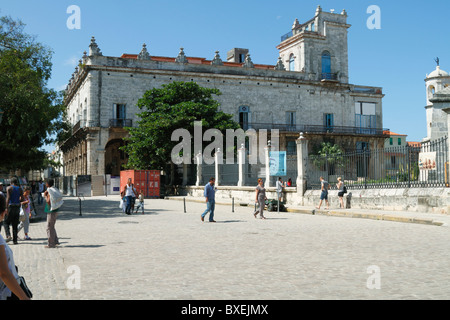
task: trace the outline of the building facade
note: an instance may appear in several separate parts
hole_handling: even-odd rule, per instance
[[[154,55],[144,44],[139,54],[124,54],[120,57],[104,56],[93,37],[89,49],[89,54],[85,52],[66,89],[65,96],[68,118],[73,127],[73,136],[59,146],[64,154],[65,175],[118,175],[128,157],[119,149],[124,143],[123,138],[127,136],[126,127],[137,126],[139,120],[137,102],[146,91],[176,81],[193,81],[204,87],[217,88],[223,93],[217,97],[221,110],[234,116],[234,120],[244,129],[280,129],[280,150],[290,150],[295,147],[295,142],[301,131],[311,141],[310,148],[324,141],[340,144],[345,150],[370,149],[382,148],[386,137],[383,130],[382,88],[349,84],[347,35],[349,27],[345,10],[340,13],[324,12],[319,6],[313,18],[302,25],[296,20],[290,32],[281,38],[278,61],[273,65],[254,64],[247,48],[234,48],[227,53],[227,60],[223,61],[218,51],[211,60],[187,56],[182,47],[177,57],[163,57]]]

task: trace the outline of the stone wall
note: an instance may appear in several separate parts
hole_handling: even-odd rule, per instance
[[[409,189],[378,189],[356,190],[349,190],[349,194],[344,197],[344,203],[347,203],[350,194],[350,202],[351,208],[356,209],[384,210],[389,211],[403,211],[420,212],[442,214],[450,214],[450,189],[446,188],[413,188]],[[216,201],[230,201],[234,197],[235,204],[242,203],[253,204],[255,197],[255,187],[235,187],[219,186],[216,195]],[[284,189],[283,198],[288,207],[313,207],[317,206],[320,200],[320,191],[312,190],[307,191],[303,197],[299,196],[295,187]],[[189,187],[182,189],[182,195],[199,198],[203,197],[204,187]],[[329,200],[331,209],[339,208],[339,202],[337,192],[333,190],[329,192]],[[276,188],[267,188],[267,198],[272,199],[276,199]],[[326,208],[323,203],[322,209]]]
[[[450,190],[447,188],[408,188],[404,189],[377,189],[355,190],[349,190],[349,192],[344,198],[344,204],[350,203],[352,208],[378,210],[399,211],[424,212],[431,213],[450,214],[449,207],[449,194]],[[320,198],[320,191],[314,190],[308,190],[304,196],[304,206],[316,206]],[[329,192],[329,200],[331,208],[338,208],[339,206],[337,191],[333,190]]]

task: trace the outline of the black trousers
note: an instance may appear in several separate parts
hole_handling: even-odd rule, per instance
[[[17,206],[13,205],[9,205],[8,208],[8,214],[5,218],[3,224],[5,227],[5,232],[7,237],[11,237],[10,230],[10,225],[12,226],[13,238],[13,243],[17,243],[18,239],[18,229],[20,214],[20,205]]]

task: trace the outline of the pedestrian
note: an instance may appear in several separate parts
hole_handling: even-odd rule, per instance
[[[329,208],[328,195],[328,191],[330,188],[330,186],[328,182],[322,177],[320,177],[321,187],[321,193],[319,205],[315,208],[320,209],[321,206],[324,199],[325,200],[327,208],[326,206],[327,211]]]
[[[138,197],[138,193],[136,187],[135,189],[134,184],[132,184],[133,192],[131,206],[131,212],[133,212],[135,207],[136,198]]]
[[[289,178],[287,184],[288,187],[292,187],[292,180],[293,179]]]
[[[345,187],[344,182],[343,182],[341,177],[339,177],[337,178],[338,182],[336,185],[336,186],[338,190],[338,195],[340,204],[340,208],[344,209],[345,208],[344,204],[343,197],[345,193]]]
[[[23,197],[21,204],[24,215],[23,226],[25,235],[24,240],[31,240],[31,239],[28,235],[29,229],[31,210],[31,188],[27,186],[24,190]]]
[[[21,287],[17,279],[19,279],[15,265],[13,254],[12,251],[0,233],[0,300],[5,300],[11,297],[13,294],[21,300],[30,300]],[[0,195],[0,223],[4,219],[7,211],[6,206],[6,199]]]
[[[38,183],[38,195],[37,193],[38,199],[38,205],[42,205],[43,203],[43,195],[45,187],[44,183],[41,178],[41,180]]]
[[[130,177],[127,182],[127,183],[122,191],[122,193],[124,196],[126,200],[126,207],[125,212],[127,215],[131,215],[132,201],[134,193],[134,187],[132,183],[132,179]]]
[[[20,214],[20,210],[23,193],[23,189],[18,186],[18,180],[15,176],[11,180],[11,184],[6,191],[7,195],[6,200],[7,206],[7,210],[6,217],[4,221],[5,230],[7,239],[6,240],[7,242],[11,241],[10,226],[12,226],[12,230],[13,234],[12,239],[14,244],[18,244],[18,236],[17,238]]]
[[[263,181],[260,177],[260,179],[258,179],[258,184],[255,190],[256,190],[256,194],[255,203],[259,204],[259,209],[255,210],[254,215],[255,219],[257,217],[258,211],[261,219],[266,219],[263,214],[263,213],[265,206],[265,201],[267,200],[266,195],[266,190],[263,185]]]
[[[139,202],[135,212],[136,214],[141,207],[142,207],[142,214],[144,214],[144,195],[142,191],[139,194]]]
[[[278,198],[279,203],[281,203],[282,199],[282,192],[285,185],[283,182],[281,177],[279,177],[277,182],[276,185],[276,190]]]
[[[47,227],[48,245],[44,246],[47,248],[55,248],[59,243],[59,241],[55,227],[57,217],[59,208],[63,205],[62,193],[54,186],[54,181],[55,180],[51,179],[46,182],[47,189],[44,193],[45,203],[45,208],[44,210],[47,214]]]
[[[201,221],[204,221],[204,218],[209,211],[209,222],[217,222],[215,221],[214,220],[215,200],[215,192],[216,190],[214,186],[215,182],[215,178],[211,178],[207,184],[205,185],[204,192],[204,196],[206,200],[207,208],[202,214],[201,217]]]

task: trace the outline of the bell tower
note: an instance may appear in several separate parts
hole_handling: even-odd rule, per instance
[[[447,115],[442,109],[450,107],[450,74],[440,68],[439,60],[437,57],[436,61],[437,65],[435,70],[433,72],[426,76],[425,82],[426,86],[426,106],[427,136],[424,141],[434,140],[445,136],[448,134]]]
[[[326,81],[332,81],[344,83],[349,83],[348,66],[348,30],[350,26],[347,22],[347,13],[344,9],[341,13],[335,13],[335,11],[325,12],[318,6],[314,17],[304,23],[300,23],[297,18],[294,22],[289,32],[281,37],[281,43],[276,47],[279,51],[279,55],[288,71],[299,72],[305,73],[305,80]]]

